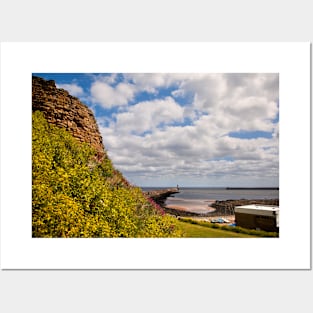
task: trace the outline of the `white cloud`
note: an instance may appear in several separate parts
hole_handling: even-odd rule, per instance
[[[126,83],[120,83],[113,87],[107,83],[102,81],[95,81],[91,87],[91,92],[92,102],[100,105],[105,108],[110,108],[116,106],[122,106],[127,105],[129,101],[133,100],[135,91],[135,89],[133,85]]]
[[[138,73],[134,74],[125,74],[125,78],[131,82],[136,85],[137,89],[141,91],[145,91],[151,93],[157,93],[157,88],[165,87],[169,87],[172,84],[177,82],[178,81],[174,78],[172,74],[154,73]]]
[[[129,133],[133,132],[137,134],[140,134],[146,131],[152,130],[151,131],[155,130],[157,126],[170,124],[173,122],[178,121],[183,122],[183,108],[176,103],[172,97],[166,97],[168,98],[149,101],[141,102],[129,107],[128,111],[122,113],[116,114],[116,123],[114,126],[118,132]]]
[[[109,154],[117,166],[127,175],[133,178],[144,175],[156,178],[161,182],[171,177],[184,176],[187,184],[189,179],[195,176],[202,178],[203,182],[208,182],[213,180],[223,174],[224,176],[239,175],[243,176],[250,175],[250,179],[264,177],[265,173],[270,176],[270,180],[275,180],[278,174],[278,162],[276,145],[271,139],[261,138],[247,140],[236,138],[226,137],[212,137],[209,132],[204,132],[199,125],[182,127],[169,127],[164,130],[157,130],[150,134],[143,137],[132,135],[124,135],[115,136],[109,139],[104,133],[105,142],[109,144]],[[217,160],[231,155],[234,161]]]
[[[84,94],[83,88],[78,85],[74,83],[72,84],[56,84],[57,88],[61,88],[67,90],[69,93],[70,94],[77,97],[85,95]]]
[[[102,82],[106,87],[108,92],[106,106],[122,105],[133,99],[143,90],[156,96],[154,100],[141,102],[124,107],[124,111],[116,114],[111,120],[110,127],[101,127],[105,145],[115,165],[132,181],[137,184],[154,185],[177,181],[201,185],[227,185],[230,181],[234,183],[251,183],[257,185],[278,185],[278,124],[273,121],[278,113],[278,74],[127,74],[123,84],[132,88],[128,94],[119,88],[120,83],[114,87]],[[273,138],[261,138],[247,139],[228,137],[229,132],[236,132],[241,130],[250,131],[264,131],[272,133]],[[159,98],[158,95],[162,89],[171,86],[172,97]],[[187,98],[191,100],[179,105],[180,101]],[[113,104],[112,99],[119,99]]]

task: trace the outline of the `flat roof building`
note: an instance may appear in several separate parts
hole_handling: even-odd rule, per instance
[[[279,232],[279,206],[270,206],[254,204],[250,205],[236,206],[234,210],[235,212],[235,217],[236,225],[245,228],[261,230]]]

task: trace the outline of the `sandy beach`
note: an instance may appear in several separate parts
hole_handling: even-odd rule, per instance
[[[166,208],[174,209],[180,211],[188,212],[199,213],[209,213],[214,211],[216,210],[212,207],[206,206],[200,205],[202,204],[196,205],[192,205],[192,207],[187,207],[183,206],[173,205],[169,204],[171,205],[166,205]]]
[[[200,216],[203,214],[211,213],[215,211],[215,208],[208,206],[208,202],[213,203],[214,201],[215,200],[205,201],[196,201],[199,203],[195,203],[195,201],[191,204],[183,200],[182,201],[178,201],[183,205],[170,204],[166,205],[166,208],[172,209],[176,211],[178,212],[176,213],[183,212],[181,213],[187,212],[199,214],[199,216],[194,215],[189,217],[196,220],[198,220],[210,222],[215,219],[222,218],[226,219],[229,222],[225,222],[225,224],[234,223],[235,221],[235,215],[225,215],[219,214],[221,215],[207,216]],[[182,206],[185,204],[187,206]]]
[[[177,210],[187,212],[202,214],[209,213],[215,211],[215,208],[208,206],[215,201],[213,200],[211,201],[205,200],[191,199],[193,200],[174,198],[168,198],[166,201],[165,206],[168,208]]]
[[[204,207],[200,205],[199,205],[198,209],[197,207],[193,208],[196,210],[190,210],[190,208],[174,205],[167,205],[166,208],[173,209],[177,211],[177,213],[182,212],[191,212],[193,213],[204,214],[216,211],[215,210],[215,209],[211,207]],[[203,216],[199,215],[201,216],[193,216],[187,217],[196,220],[198,220],[210,222],[215,219],[222,218],[227,220],[227,222],[218,224],[225,224],[234,223],[235,221],[235,215],[225,215]]]

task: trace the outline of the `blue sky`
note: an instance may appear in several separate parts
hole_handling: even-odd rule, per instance
[[[97,120],[108,153],[114,164],[131,183],[140,186],[195,186],[213,187],[228,186],[279,186],[279,75],[274,73],[241,73],[235,74],[149,73],[36,73],[37,76],[55,80],[57,87],[68,90],[70,94],[77,97],[92,109]]]

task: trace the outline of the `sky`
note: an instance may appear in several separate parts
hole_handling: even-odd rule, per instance
[[[57,87],[65,89],[72,95],[77,97],[94,112],[108,154],[116,168],[120,170],[130,183],[143,187],[169,187],[178,185],[182,187],[279,187],[279,74],[275,73],[97,73],[37,73],[33,75],[55,80]]]

